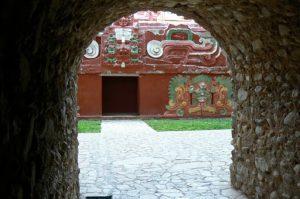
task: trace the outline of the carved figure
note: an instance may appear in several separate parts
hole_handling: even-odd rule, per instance
[[[173,113],[179,116],[189,115],[214,116],[229,114],[232,112],[232,108],[228,94],[229,86],[231,86],[227,83],[231,80],[225,77],[220,78],[218,83],[215,79],[208,76],[202,75],[197,76],[192,79],[188,76],[183,76],[179,75],[171,79],[169,89],[169,103],[166,107],[168,112],[164,113],[169,115]],[[224,80],[226,84],[219,83]]]

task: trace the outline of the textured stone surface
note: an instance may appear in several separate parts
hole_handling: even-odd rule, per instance
[[[80,175],[80,195],[82,199],[86,196],[101,195],[103,196],[112,194],[114,199],[158,199],[162,197],[167,199],[184,198],[192,199],[204,198],[229,199],[234,198],[247,199],[244,195],[231,187],[230,182],[229,166],[231,162],[230,157],[230,153],[233,147],[230,145],[231,137],[231,130],[182,131],[174,132],[156,132],[141,120],[103,120],[101,126],[101,134],[89,133],[79,134],[79,159]],[[240,172],[247,172],[245,169]]]
[[[197,1],[191,0],[183,1],[171,0],[149,1],[137,0],[120,1],[116,0],[106,1],[102,0],[72,1],[50,1],[32,0],[26,1],[17,0],[3,2],[0,8],[0,19],[1,23],[0,52],[1,65],[0,72],[0,121],[1,137],[0,154],[3,171],[1,191],[3,196],[10,198],[75,198],[79,197],[77,158],[76,109],[76,75],[79,61],[85,49],[99,30],[122,16],[140,10],[150,9],[157,10],[169,10],[194,19],[212,33],[227,53],[232,67],[235,114],[232,135],[234,148],[232,152],[231,179],[232,185],[243,191],[251,198],[268,198],[275,190],[278,198],[290,198],[299,196],[299,176],[294,173],[293,169],[300,159],[299,133],[300,125],[299,119],[300,101],[298,92],[300,83],[299,65],[300,59],[299,20],[299,1],[263,1],[255,0],[249,1],[223,0],[217,1],[205,0]],[[262,158],[271,165],[268,171],[257,168],[255,162],[256,158]],[[260,125],[264,133],[258,137],[255,132],[256,126],[255,119],[265,119]],[[238,102],[238,91],[241,87],[247,92],[247,98]],[[248,170],[248,173],[238,173],[239,165]],[[262,79],[254,75],[258,73],[262,74]],[[277,170],[278,175],[270,175]],[[235,78],[237,74],[241,74],[238,79]],[[296,115],[288,116],[294,111]]]

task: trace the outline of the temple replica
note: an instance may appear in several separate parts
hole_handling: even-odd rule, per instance
[[[202,27],[192,20],[167,12],[161,12],[141,11],[127,17],[122,18],[106,28],[103,32],[99,32],[87,49],[81,63],[78,84],[78,117],[94,117],[111,116],[134,115],[142,117],[219,117],[230,116],[232,112],[232,92],[229,69],[225,54],[215,39]]]

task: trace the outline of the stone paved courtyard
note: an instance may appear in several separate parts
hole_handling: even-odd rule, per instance
[[[79,134],[79,155],[80,179],[80,187],[81,199],[87,196],[104,196],[112,193],[114,199],[209,199],[220,199],[224,198],[235,199],[247,199],[242,193],[235,190],[230,186],[229,168],[232,146],[230,145],[231,139],[231,130],[190,131],[180,132],[156,132],[141,120],[104,120],[102,123],[102,129],[101,134]]]

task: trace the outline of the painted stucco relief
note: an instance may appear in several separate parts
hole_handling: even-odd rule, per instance
[[[102,56],[102,65],[110,67],[121,66],[119,67],[124,68],[129,65],[134,65],[142,63],[142,56],[141,51],[142,49],[140,35],[137,27],[133,26],[133,15],[130,16],[121,18],[121,19],[114,23],[110,26],[106,28],[101,37],[102,43],[101,47],[103,51]]]
[[[79,72],[81,79],[80,83],[85,90],[79,90],[80,101],[85,102],[88,97],[98,93],[100,97],[107,87],[103,80],[105,76],[116,77],[120,76],[138,78],[137,82],[139,110],[141,115],[147,115],[167,117],[185,117],[194,116],[205,117],[230,116],[232,111],[231,104],[231,89],[229,77],[230,73],[225,53],[217,42],[207,30],[193,20],[167,12],[140,11],[134,14],[123,17],[106,27],[97,34],[83,57]],[[102,97],[97,100],[89,100],[90,104],[80,105],[81,110],[93,110],[92,106],[103,107]]]
[[[199,27],[196,29],[189,29],[189,25],[181,25],[175,26],[171,24],[165,29],[161,28],[160,30],[161,34],[156,34],[151,31],[147,31],[144,33],[147,46],[147,53],[145,56],[144,60],[146,64],[177,64],[183,66],[193,65],[202,66],[219,66],[224,65],[226,59],[217,41],[211,36],[204,31]]]
[[[163,12],[156,13],[149,11],[143,11],[124,17],[123,17],[110,25],[97,35],[92,43],[86,50],[80,69],[82,72],[115,73],[160,73],[180,73],[186,71],[197,74],[205,73],[205,74],[218,72],[218,74],[224,74],[228,72],[226,56],[215,39],[211,35],[208,31],[194,21],[185,18],[181,16],[169,16]]]
[[[98,41],[93,40],[90,45],[86,48],[84,56],[86,58],[90,58],[88,59],[96,58],[99,54],[99,50],[100,52],[99,46],[97,42]]]
[[[231,80],[226,76],[213,76],[199,75],[194,77],[179,75],[174,77],[170,80],[169,87],[169,102],[166,108],[167,110],[164,115],[173,116],[227,116],[231,115],[232,109],[232,93]]]

